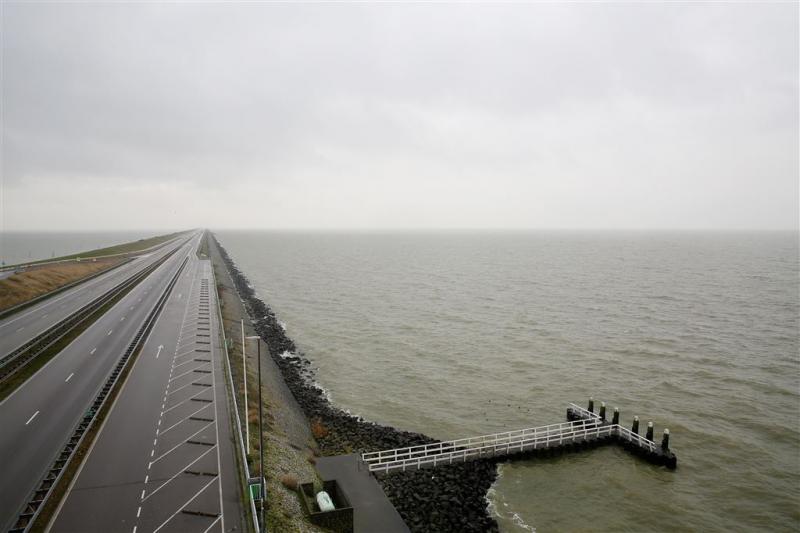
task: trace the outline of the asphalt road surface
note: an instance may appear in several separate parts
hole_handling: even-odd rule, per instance
[[[187,238],[182,238],[177,241],[147,254],[135,258],[131,261],[106,273],[78,285],[62,293],[57,294],[0,321],[0,358],[6,355],[48,329],[94,299],[153,263],[168,253],[187,242]]]
[[[186,256],[193,256],[200,237],[199,233],[135,287],[94,323],[0,404],[0,457],[5,458],[0,481],[0,525],[6,529],[12,526],[20,509],[47,471],[109,375]],[[125,462],[123,449],[118,456],[118,462]]]
[[[228,403],[213,277],[210,262],[192,256],[144,346],[123,388],[51,525],[51,532],[205,532],[242,531],[243,520]]]

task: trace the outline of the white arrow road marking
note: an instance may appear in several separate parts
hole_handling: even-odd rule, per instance
[[[163,348],[163,345],[159,345],[158,347],[158,351],[156,355],[156,358],[158,358],[160,353]]]
[[[38,409],[29,419],[25,424],[26,425],[28,425],[39,413]]]

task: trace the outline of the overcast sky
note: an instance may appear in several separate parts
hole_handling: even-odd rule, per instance
[[[798,4],[504,4],[212,4],[18,3],[2,2],[3,113],[2,227],[3,231],[205,227],[218,228],[798,228]]]

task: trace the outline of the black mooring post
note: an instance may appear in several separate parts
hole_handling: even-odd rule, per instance
[[[612,420],[612,424],[619,424],[619,411],[618,407],[615,407],[614,410]]]
[[[606,420],[606,406],[605,402],[601,402],[599,417],[604,421]]]
[[[669,450],[669,429],[664,429],[662,440],[661,448],[665,451]]]
[[[634,416],[633,422],[631,430],[633,433],[638,435],[639,427],[639,418],[638,416]]]
[[[653,441],[653,433],[654,431],[653,426],[653,422],[649,420],[646,432],[646,439],[652,441]]]
[[[588,411],[592,413],[594,412],[594,402],[593,397],[590,397],[588,407]]]

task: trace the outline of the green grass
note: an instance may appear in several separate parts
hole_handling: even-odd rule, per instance
[[[20,263],[19,265],[33,265],[43,263],[73,259],[82,258],[88,259],[94,257],[135,252],[149,248],[163,243],[186,233],[187,232],[176,232],[170,234],[152,237],[99,249],[91,250],[78,253],[49,259],[45,259],[28,263]],[[17,265],[9,265],[6,267],[12,267]]]

